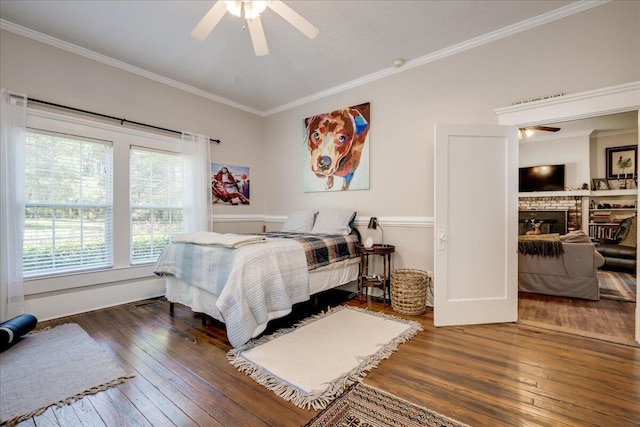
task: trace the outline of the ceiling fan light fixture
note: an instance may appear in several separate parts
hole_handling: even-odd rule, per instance
[[[191,33],[192,37],[203,41],[220,21],[225,13],[228,12],[238,17],[246,19],[249,30],[256,55],[261,56],[269,54],[268,48],[260,17],[260,15],[268,7],[308,37],[312,39],[316,37],[319,32],[318,28],[314,26],[307,20],[280,0],[239,0],[233,1],[221,0],[217,0],[211,8],[194,28]]]
[[[526,137],[530,137],[534,135],[535,131],[531,129],[527,128],[528,129],[525,129],[524,133]]]
[[[226,6],[227,11],[233,15],[238,17],[242,17],[242,4],[243,2],[239,0],[237,1],[229,1],[225,0],[224,2]]]
[[[246,0],[242,0],[230,1],[225,0],[224,2],[226,6],[227,11],[235,16],[247,19],[255,19],[267,8],[269,1]]]

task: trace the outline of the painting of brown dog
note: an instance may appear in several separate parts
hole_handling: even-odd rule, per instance
[[[370,103],[364,103],[359,105],[309,117],[304,120],[305,128],[305,149],[304,164],[305,192],[316,191],[332,191],[356,189],[369,189],[369,158],[362,153],[368,153],[367,145],[370,126]],[[342,182],[336,183],[336,176]]]

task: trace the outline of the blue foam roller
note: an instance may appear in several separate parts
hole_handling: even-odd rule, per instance
[[[17,342],[21,336],[26,334],[34,329],[37,324],[37,318],[32,314],[22,314],[6,321],[0,324],[0,352],[2,352],[9,348]]]

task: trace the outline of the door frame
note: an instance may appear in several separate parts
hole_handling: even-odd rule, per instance
[[[494,110],[498,117],[498,124],[522,127],[588,118],[605,115],[640,110],[640,80],[620,85],[612,86],[575,94],[559,96],[501,108]],[[640,344],[640,293],[637,293],[635,316],[635,340]],[[638,122],[640,129],[640,112],[638,113]],[[640,228],[638,236],[640,242]],[[635,278],[638,282],[638,273]],[[640,259],[638,254],[637,264]]]

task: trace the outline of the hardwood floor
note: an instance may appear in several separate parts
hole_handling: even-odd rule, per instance
[[[364,382],[473,426],[637,426],[640,419],[640,348],[571,335],[520,324],[508,324],[434,328],[432,312],[428,311],[425,315],[410,317],[421,322],[425,329],[367,375]],[[170,315],[167,301],[163,299],[139,302],[41,323],[38,328],[72,322],[79,324],[134,377],[123,384],[60,408],[50,408],[42,415],[26,421],[20,425],[55,426],[105,425],[110,426],[300,426],[312,419],[319,411],[302,409],[284,401],[232,367],[225,358],[229,346],[223,329],[218,326],[202,326],[201,319],[185,307],[176,304],[175,315]],[[370,301],[359,304],[357,298],[346,303],[395,314],[390,307]],[[306,316],[311,309],[307,305],[298,317]],[[323,308],[328,301],[320,301]]]
[[[635,303],[631,302],[602,299],[598,301],[592,301],[574,298],[558,297],[520,292],[519,297],[519,322],[531,325],[563,331],[615,342],[633,344],[635,340]]]

